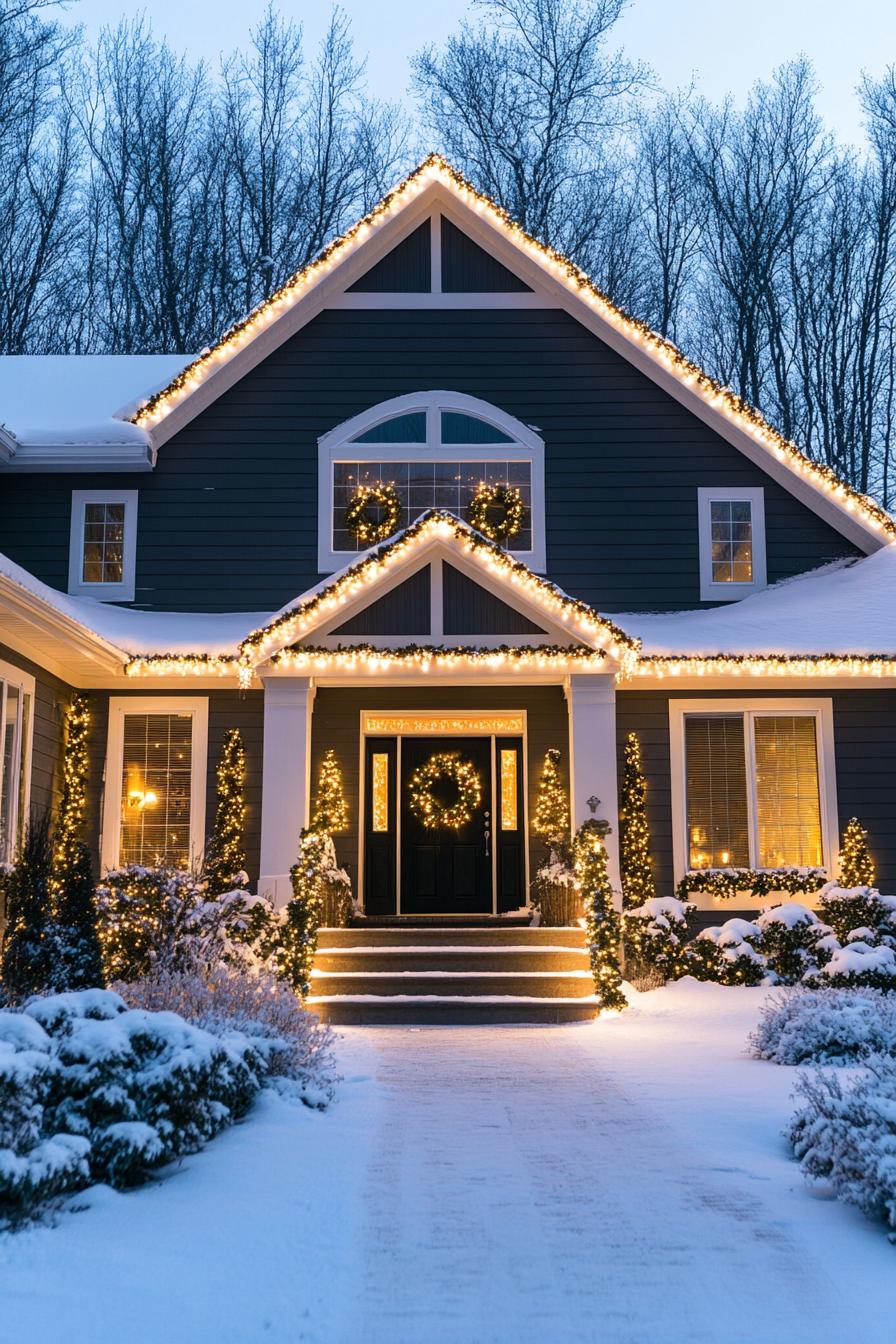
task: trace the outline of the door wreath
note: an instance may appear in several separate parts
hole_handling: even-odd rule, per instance
[[[426,830],[449,829],[459,830],[470,821],[482,798],[482,785],[480,777],[473,763],[456,752],[439,752],[416,769],[411,777],[409,789],[409,800],[412,813]],[[456,791],[456,796],[450,801],[446,802],[436,796],[435,787],[448,782]]]
[[[483,482],[477,488],[470,503],[469,516],[471,525],[494,543],[503,544],[513,539],[521,530],[525,516],[525,506],[518,488],[508,485],[489,485]]]
[[[397,529],[401,518],[401,504],[395,487],[391,484],[359,485],[345,513],[345,528],[352,533],[360,544],[372,545],[390,538]],[[381,510],[381,517],[376,515]]]

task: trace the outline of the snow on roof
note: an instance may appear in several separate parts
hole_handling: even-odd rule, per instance
[[[162,354],[157,355],[9,356],[0,357],[0,422],[21,444],[114,444],[147,442],[147,433],[126,419],[144,398],[164,386],[193,356]]]
[[[183,654],[191,653],[223,656],[235,653],[239,643],[252,630],[269,619],[269,612],[232,613],[147,612],[65,594],[45,584],[5,556],[0,555],[0,574],[103,641],[129,656],[146,656],[160,653]]]
[[[717,608],[664,614],[623,613],[614,617],[623,629],[643,640],[642,656],[673,656],[750,655],[896,654],[896,545],[888,545],[867,558],[837,563],[781,583],[740,601]]]

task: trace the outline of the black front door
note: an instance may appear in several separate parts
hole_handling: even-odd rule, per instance
[[[401,914],[488,914],[492,912],[491,799],[491,741],[488,737],[463,739],[403,737],[401,745],[400,807],[401,811],[401,881],[400,900]],[[428,828],[419,821],[410,804],[410,781],[415,771],[438,753],[457,752],[476,769],[481,785],[481,798],[469,821],[459,828]],[[451,805],[457,796],[450,781],[433,791],[440,802]]]

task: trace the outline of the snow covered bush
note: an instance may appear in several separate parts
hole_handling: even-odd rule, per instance
[[[831,987],[844,988],[861,987],[896,992],[896,954],[890,946],[873,946],[858,939],[833,952],[829,961],[817,971],[808,973],[804,978],[804,983],[811,987]]]
[[[323,1108],[332,1098],[335,1085],[332,1030],[303,1008],[290,986],[265,970],[250,972],[221,962],[212,968],[199,967],[182,969],[159,968],[143,979],[115,987],[129,1006],[155,1011],[170,1011],[216,1036],[235,1030],[250,1038],[261,1038],[271,1043],[266,1066],[271,1077],[292,1079],[301,1098],[308,1105]]]
[[[807,1103],[793,1118],[787,1132],[794,1152],[806,1176],[828,1181],[838,1198],[887,1223],[892,1241],[896,1241],[896,1058],[877,1055],[868,1060],[860,1077],[844,1082],[838,1074],[818,1072],[801,1078],[796,1087]]]
[[[210,896],[205,881],[195,873],[179,868],[132,866],[108,873],[97,889],[98,926],[107,981],[126,981],[147,975],[152,967],[204,963],[211,965],[222,959],[249,964],[264,960],[272,954],[279,932],[279,919],[269,902],[242,889]]]
[[[711,981],[724,985],[759,985],[768,973],[767,961],[761,951],[762,933],[757,923],[733,917],[722,925],[703,929],[698,937],[684,949],[683,972],[701,980]]]
[[[896,949],[896,897],[882,895],[876,888],[863,886],[848,888],[831,881],[823,887],[819,895],[820,912],[824,921],[830,925],[841,943],[846,943],[852,931],[860,929],[871,931],[872,935],[867,941],[876,943],[880,941]]]
[[[858,989],[814,989],[798,986],[771,994],[763,1006],[759,1021],[749,1039],[754,1056],[784,1065],[829,1064],[853,1061],[877,1053],[896,1054],[896,998],[874,990]]]
[[[789,903],[770,908],[762,912],[755,922],[760,931],[762,952],[777,980],[783,984],[795,984],[808,972],[815,970],[829,959],[833,948],[831,944],[832,929],[820,921],[813,911],[797,903]]]
[[[624,912],[623,935],[627,979],[633,976],[643,977],[645,971],[655,971],[664,981],[684,973],[683,950],[688,938],[688,923],[695,906],[674,898],[653,897],[638,907]]]
[[[21,1013],[0,1013],[0,1218],[10,1221],[26,1214],[41,1202],[99,1180],[121,1188],[141,1183],[159,1165],[194,1150],[245,1113],[265,1080],[275,1045],[271,1040],[231,1031],[216,1037],[173,1014],[130,1009],[118,995],[104,990],[86,990],[34,1000]]]

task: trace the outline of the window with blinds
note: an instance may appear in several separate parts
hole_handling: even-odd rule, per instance
[[[816,715],[748,713],[685,716],[687,860],[690,869],[736,867],[774,868],[790,866],[817,867],[824,866]]]
[[[190,843],[192,754],[192,714],[153,714],[124,714],[123,733],[121,824],[119,861],[121,865],[168,863],[187,868],[191,861]]]
[[[743,716],[719,716],[688,716],[685,721],[687,785],[687,814],[689,867],[695,869],[749,865],[749,837]]]

